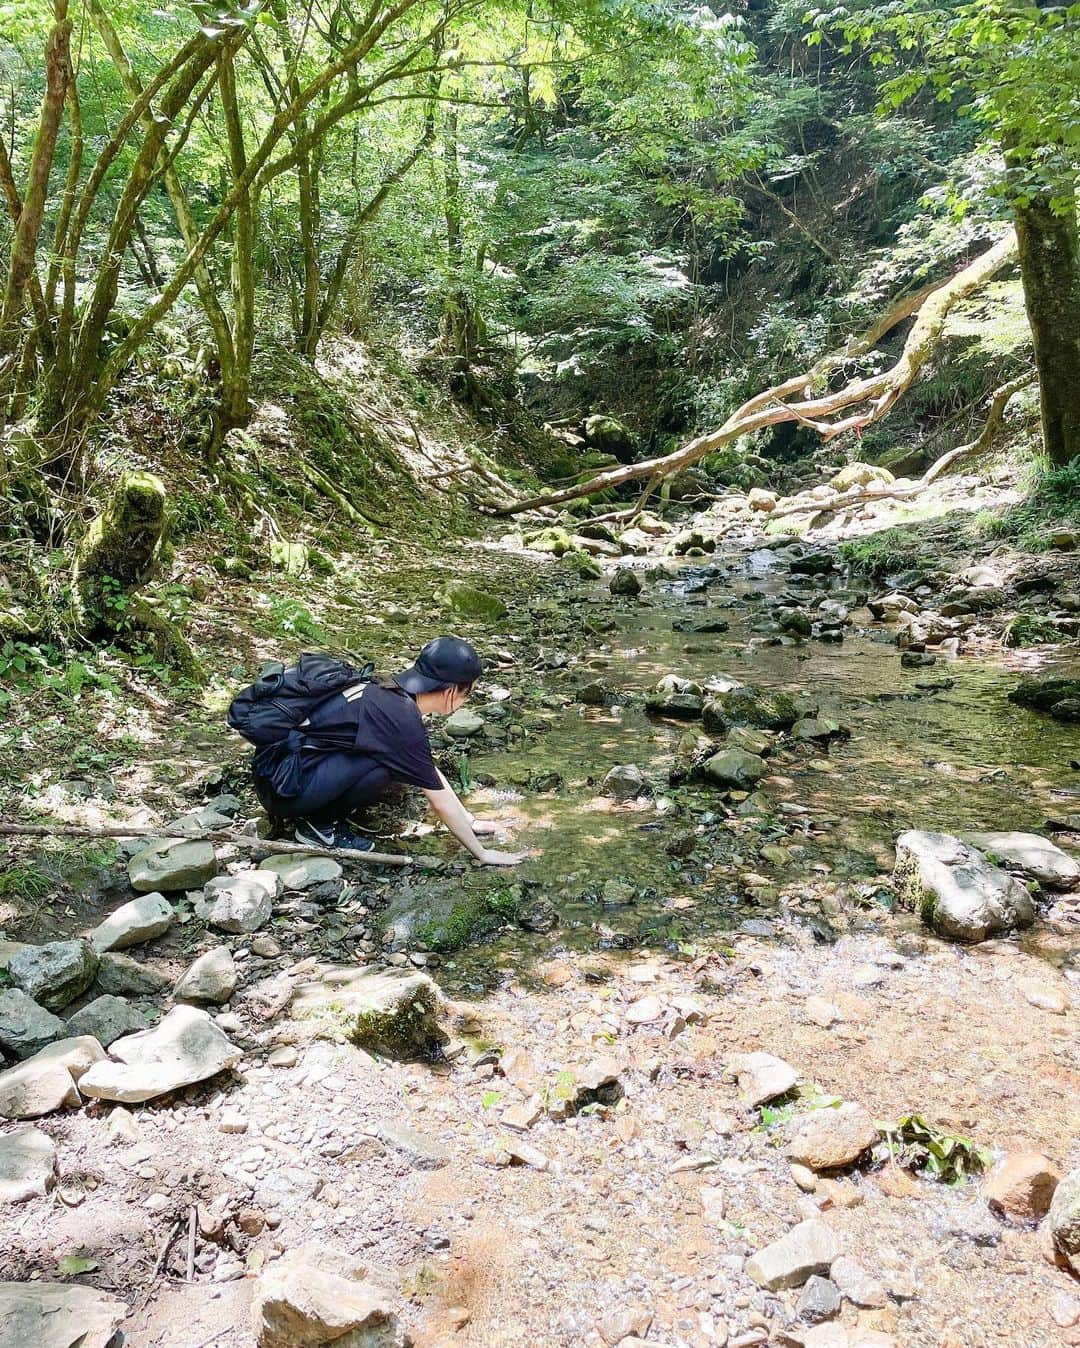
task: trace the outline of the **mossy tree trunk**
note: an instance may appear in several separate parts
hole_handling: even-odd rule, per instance
[[[1031,328],[1040,389],[1044,451],[1054,465],[1060,466],[1080,457],[1080,243],[1075,196],[1070,193],[1063,207],[1059,200],[1053,210],[1049,194],[1039,193],[1028,201],[1014,203],[1019,262],[1027,312]]]

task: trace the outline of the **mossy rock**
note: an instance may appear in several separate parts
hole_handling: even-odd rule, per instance
[[[895,481],[894,475],[886,468],[861,462],[857,462],[846,465],[830,481],[830,486],[840,494],[859,486],[868,486],[874,483],[888,485]]]
[[[737,726],[746,726],[763,730],[788,730],[808,711],[800,708],[797,700],[785,693],[762,689],[751,685],[744,685],[727,692],[717,694],[706,701],[703,711],[703,723],[706,730],[724,731]]]
[[[603,575],[603,568],[597,560],[582,550],[575,549],[561,556],[560,564],[566,567],[583,580],[600,579]]]
[[[565,529],[557,527],[550,527],[524,537],[524,545],[533,550],[552,554],[558,557],[575,550],[570,533]]]
[[[151,576],[159,551],[165,519],[166,493],[161,479],[148,472],[126,471],[105,507],[92,522],[77,548],[74,575],[75,590],[86,612],[94,612],[108,602],[107,593],[113,589],[126,592],[144,583]]]
[[[508,608],[501,599],[464,582],[451,581],[437,593],[436,598],[454,612],[463,616],[484,619],[490,621],[499,621],[507,616]]]
[[[311,1020],[335,1034],[341,1034],[368,1051],[403,1061],[429,1058],[447,1038],[438,1021],[444,1004],[440,990],[430,978],[417,972],[378,971],[335,966],[322,971],[319,979],[300,988],[293,1002],[291,1013],[296,1020]]]
[[[311,555],[306,544],[287,540],[273,540],[269,547],[271,565],[276,569],[284,572],[287,576],[296,577],[301,575],[309,568]]]

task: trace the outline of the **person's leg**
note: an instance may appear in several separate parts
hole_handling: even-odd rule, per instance
[[[391,774],[382,766],[367,762],[362,772],[356,772],[355,761],[350,765],[333,764],[319,773],[310,790],[306,788],[298,800],[297,814],[320,827],[344,821],[357,810],[376,801],[391,781]],[[350,758],[345,754],[331,756],[335,758]]]

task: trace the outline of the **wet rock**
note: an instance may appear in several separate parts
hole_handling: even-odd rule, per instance
[[[830,1278],[844,1297],[858,1307],[878,1310],[888,1304],[888,1294],[883,1284],[872,1276],[855,1260],[847,1256],[841,1256],[833,1261],[830,1271]]]
[[[395,970],[385,972],[343,967],[324,970],[319,978],[299,988],[292,1009],[293,1018],[316,1020],[341,1031],[360,1046],[392,1058],[405,1059],[427,1058],[446,1038],[438,1022],[443,999],[436,984],[425,974]]]
[[[56,1151],[52,1139],[35,1127],[24,1126],[0,1136],[0,1204],[17,1203],[36,1197],[44,1197],[55,1183]]]
[[[436,595],[436,599],[448,606],[453,612],[466,616],[497,622],[506,617],[508,613],[507,605],[499,598],[462,581],[452,580],[443,585]]]
[[[796,721],[789,733],[792,740],[799,742],[825,743],[850,737],[850,730],[831,718],[817,717],[804,717]]]
[[[128,1311],[126,1304],[110,1294],[79,1284],[36,1282],[0,1282],[0,1348],[109,1348]]]
[[[560,557],[572,551],[574,547],[573,541],[567,530],[557,527],[550,527],[532,534],[526,535],[524,539],[525,546],[533,550],[551,554]]]
[[[8,967],[8,976],[12,984],[24,992],[41,1006],[53,1011],[61,1009],[83,993],[93,981],[98,968],[99,958],[93,947],[85,940],[54,941],[41,946],[26,946],[13,956]]]
[[[536,897],[524,901],[518,913],[518,924],[524,930],[542,933],[546,933],[555,929],[559,923],[558,912],[550,901],[542,897]]]
[[[1054,678],[1031,678],[1023,680],[1009,695],[1009,700],[1020,706],[1048,713],[1056,719],[1068,722],[1080,721],[1080,679]]]
[[[647,698],[645,706],[647,714],[666,716],[678,719],[694,720],[700,718],[704,703],[701,686],[690,680],[671,674],[660,680],[652,694]]]
[[[199,956],[179,979],[173,991],[174,1001],[198,1004],[203,1003],[219,1004],[228,1001],[237,986],[237,970],[231,950],[225,946],[218,946]]]
[[[988,1175],[983,1187],[983,1194],[992,1209],[1019,1220],[1037,1220],[1045,1216],[1061,1178],[1060,1172],[1046,1156],[1036,1151],[1010,1152]]]
[[[243,1055],[205,1012],[184,1005],[173,1008],[155,1028],[122,1038],[111,1047],[109,1060],[97,1062],[78,1083],[83,1094],[96,1098],[128,1103],[139,1103],[210,1078],[238,1063]]]
[[[156,970],[127,956],[109,952],[100,957],[97,973],[91,990],[96,993],[141,997],[153,995],[169,985],[170,979]]]
[[[463,707],[451,714],[443,723],[443,732],[454,739],[463,739],[472,737],[482,732],[485,726],[485,720],[473,710]]]
[[[620,802],[634,799],[647,791],[647,784],[641,770],[634,764],[625,764],[612,767],[605,776],[603,783],[603,793]]]
[[[990,855],[1007,869],[1016,870],[1049,889],[1070,889],[1080,881],[1080,864],[1051,841],[1033,833],[994,831],[962,834],[964,840],[981,851]]]
[[[770,732],[749,727],[736,727],[728,732],[725,742],[726,748],[739,749],[763,758],[768,757],[775,747],[775,736]]]
[[[112,913],[89,934],[89,941],[99,953],[121,949],[147,942],[163,934],[168,930],[175,918],[174,910],[161,893],[152,892],[126,903]]]
[[[1065,1259],[1075,1273],[1080,1277],[1080,1167],[1067,1173],[1056,1188],[1045,1220],[1054,1251]]]
[[[69,1036],[90,1036],[106,1048],[121,1036],[147,1029],[147,1023],[145,1017],[121,997],[106,994],[98,997],[70,1017],[67,1022],[66,1029]]]
[[[670,555],[683,555],[690,553],[714,552],[716,548],[716,539],[704,533],[699,529],[692,528],[677,533],[671,540],[666,549]]]
[[[702,772],[707,779],[718,786],[743,790],[752,790],[765,774],[768,766],[761,757],[742,749],[726,749],[708,758],[702,766]]]
[[[908,649],[901,652],[900,663],[902,668],[909,669],[920,669],[936,665],[936,656],[923,652],[919,652]]]
[[[798,609],[781,609],[777,617],[777,621],[781,631],[794,636],[809,637],[813,629],[813,625],[809,617]]]
[[[746,1264],[746,1273],[757,1284],[773,1291],[802,1286],[810,1276],[826,1274],[840,1253],[838,1240],[829,1227],[819,1219],[811,1219],[799,1223],[782,1237],[756,1253]]]
[[[799,1076],[795,1069],[783,1060],[767,1052],[755,1052],[735,1059],[731,1066],[737,1075],[739,1089],[747,1106],[754,1108],[786,1094],[798,1083]]]
[[[827,1278],[813,1274],[806,1282],[796,1304],[796,1313],[803,1322],[809,1324],[817,1324],[830,1319],[839,1313],[841,1305],[841,1298],[839,1290],[835,1284]]]
[[[788,569],[792,574],[807,575],[814,575],[827,574],[835,569],[835,560],[832,553],[821,551],[807,553],[799,557],[793,558],[788,565]]]
[[[297,891],[305,890],[313,886],[340,879],[343,873],[341,864],[329,857],[279,853],[266,858],[260,865],[259,872],[270,872],[279,876],[285,889]]]
[[[973,943],[1033,923],[1035,910],[1029,892],[1017,879],[987,861],[980,852],[951,835],[913,830],[901,834],[896,843],[896,863],[893,880],[900,905],[920,913],[924,922],[944,937]]]
[[[621,567],[615,571],[609,584],[609,591],[613,596],[634,597],[640,594],[642,586],[640,580],[633,570],[628,567]]]
[[[746,726],[763,730],[788,730],[803,715],[810,714],[801,708],[790,695],[747,685],[740,685],[728,691],[716,692],[705,703],[703,710],[703,723],[707,730],[727,731],[736,726]]]
[[[25,1059],[67,1033],[64,1021],[39,1005],[21,989],[11,988],[0,992],[0,1046],[17,1058]]]
[[[576,701],[580,704],[586,706],[605,706],[614,696],[604,683],[598,680],[593,680],[580,687],[576,694]]]
[[[879,1140],[880,1135],[868,1112],[859,1103],[845,1102],[838,1107],[815,1110],[800,1121],[787,1147],[787,1154],[790,1159],[817,1172],[841,1168],[854,1162]]]
[[[206,841],[165,838],[139,851],[128,863],[129,879],[133,888],[140,893],[169,892],[199,888],[218,873],[218,862],[212,844]]]
[[[335,1342],[353,1348],[407,1348],[410,1339],[399,1321],[388,1290],[368,1280],[345,1275],[350,1261],[319,1246],[290,1251],[269,1265],[256,1281],[252,1301],[252,1321],[259,1348],[323,1348]]]
[[[271,918],[274,899],[280,894],[283,884],[282,876],[274,870],[260,869],[242,872],[231,876],[218,876],[207,883],[201,899],[195,903],[195,914],[208,924],[228,933],[250,933],[262,926]]]
[[[18,1065],[0,1074],[0,1117],[11,1119],[37,1118],[67,1106],[76,1106],[81,1102],[77,1084],[92,1064],[104,1058],[104,1052],[96,1040],[86,1037],[58,1040]]]

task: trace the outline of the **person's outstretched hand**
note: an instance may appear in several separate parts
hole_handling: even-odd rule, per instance
[[[529,856],[529,852],[525,851],[514,853],[496,851],[489,849],[484,849],[481,855],[477,858],[482,864],[505,867],[513,866],[519,864]]]

